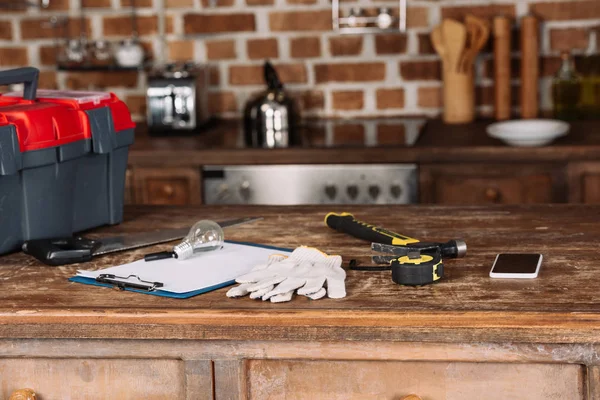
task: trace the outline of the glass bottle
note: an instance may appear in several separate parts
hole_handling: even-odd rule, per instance
[[[571,120],[579,118],[580,114],[581,84],[581,78],[575,68],[573,60],[570,53],[565,51],[561,55],[561,65],[553,80],[552,88],[554,108],[554,114],[555,118],[565,120]]]
[[[597,34],[595,30],[590,31],[590,38],[588,48],[583,59],[581,70],[582,80],[581,107],[585,117],[590,119],[600,117],[600,55],[597,51]]]

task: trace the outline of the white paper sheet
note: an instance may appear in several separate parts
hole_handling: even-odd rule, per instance
[[[266,262],[269,256],[275,254],[290,254],[290,252],[255,246],[232,243],[225,243],[222,249],[198,254],[188,260],[168,259],[158,260],[147,262],[142,259],[131,263],[95,271],[78,270],[77,276],[96,279],[100,274],[113,274],[120,277],[126,277],[134,274],[142,280],[152,282],[161,282],[164,286],[160,290],[175,293],[183,293],[200,290],[234,280],[239,276],[250,271],[255,266]],[[130,279],[129,282],[135,282],[135,279]]]

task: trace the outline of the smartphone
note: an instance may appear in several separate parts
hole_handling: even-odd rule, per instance
[[[537,278],[543,257],[542,254],[514,253],[502,253],[497,255],[489,275],[493,278]]]

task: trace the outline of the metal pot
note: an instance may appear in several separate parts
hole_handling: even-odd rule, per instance
[[[265,62],[264,69],[265,80],[267,85],[267,90],[250,100],[246,105],[244,112],[244,125],[245,141],[247,146],[273,148],[300,145],[300,137],[298,128],[299,118],[299,112],[295,100],[284,91],[283,86],[274,68],[269,62]]]

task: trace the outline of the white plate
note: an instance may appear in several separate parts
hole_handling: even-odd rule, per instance
[[[570,125],[564,121],[545,119],[530,119],[526,120],[516,120],[494,123],[487,127],[487,132],[489,136],[499,139],[510,145],[531,147],[547,145],[557,138],[566,135],[570,129]]]

